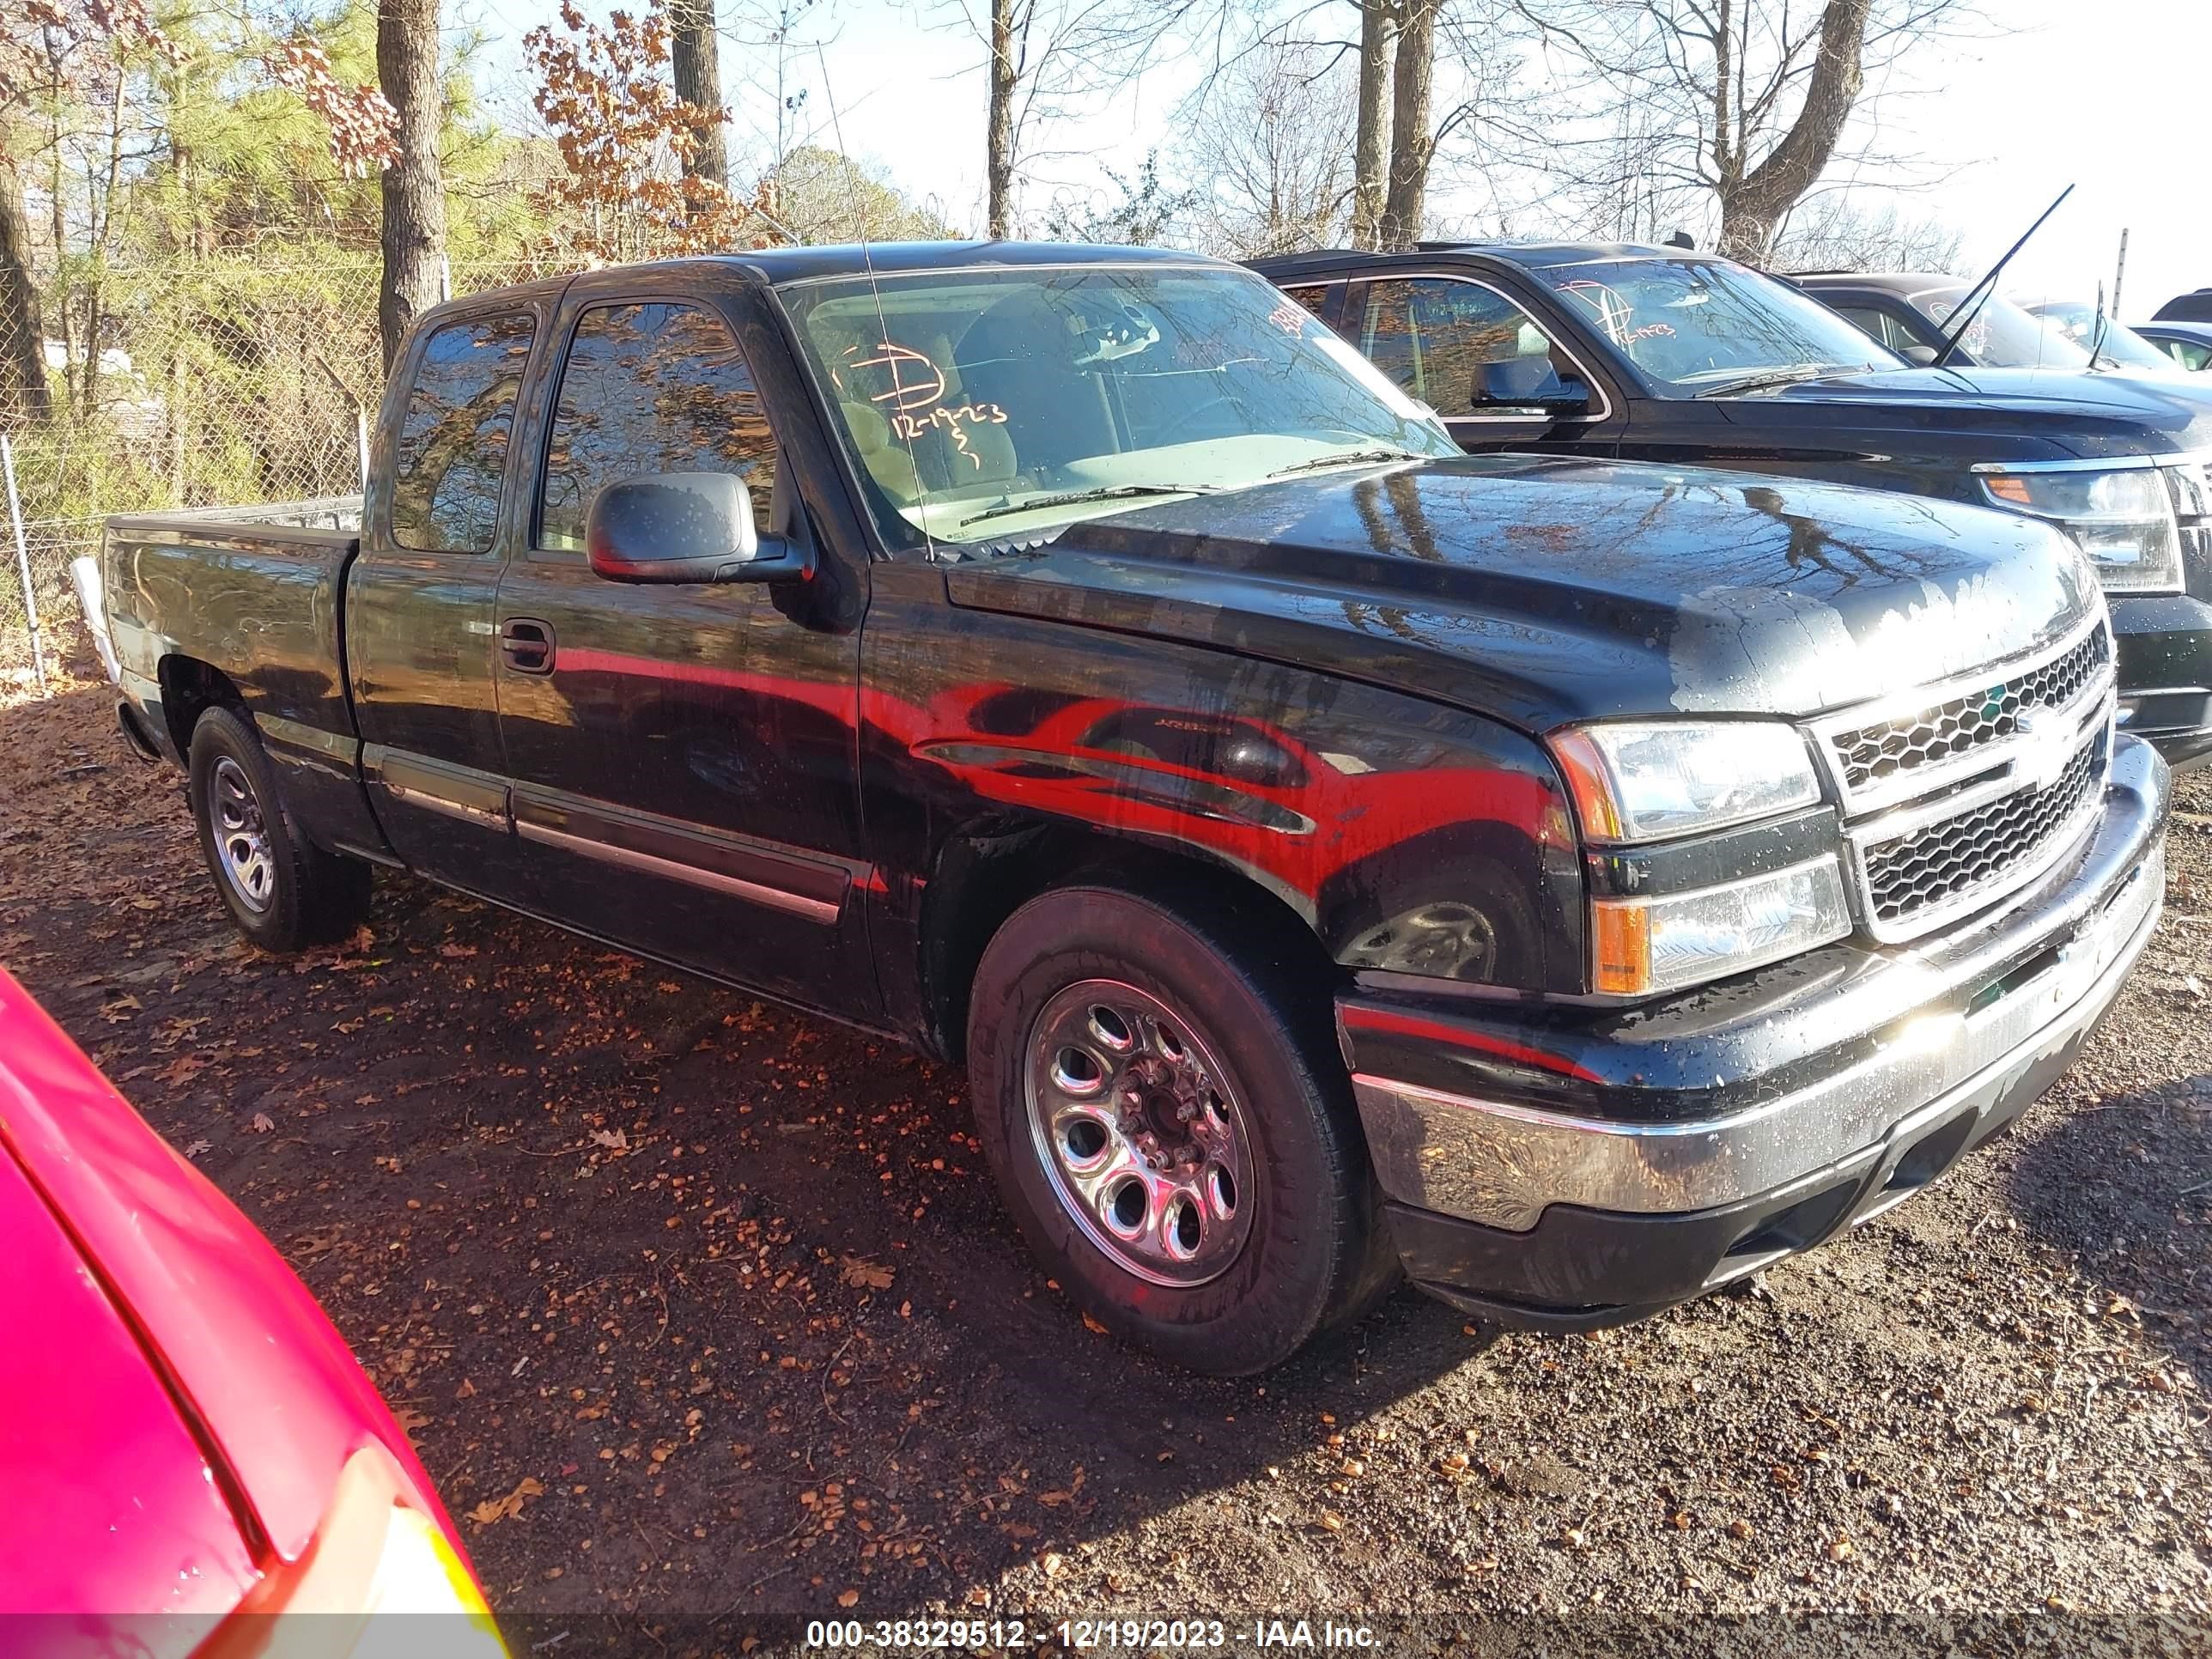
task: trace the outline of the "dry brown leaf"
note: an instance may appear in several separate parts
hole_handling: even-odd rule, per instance
[[[439,957],[447,959],[463,959],[475,957],[478,953],[477,947],[447,941],[439,945]]]
[[[1070,1503],[1081,1490],[1085,1481],[1085,1472],[1082,1467],[1077,1466],[1067,1488],[1041,1492],[1036,1495],[1039,1503],[1049,1507],[1055,1507]]]
[[[1096,1334],[1103,1336],[1110,1334],[1105,1327],[1086,1312],[1081,1316],[1082,1322],[1085,1328]]]
[[[544,1490],[544,1485],[533,1477],[524,1477],[505,1498],[486,1499],[468,1511],[468,1517],[480,1525],[487,1525],[519,1515],[528,1499],[542,1495]]]
[[[276,1126],[274,1121],[266,1113],[256,1112],[249,1121],[249,1127],[254,1133],[266,1133],[271,1132]]]
[[[593,1144],[614,1152],[625,1152],[629,1149],[625,1130],[618,1128],[611,1131],[603,1129],[592,1131],[589,1139]]]
[[[857,1604],[859,1598],[858,1589],[848,1589],[841,1592],[836,1598],[838,1606],[848,1609]]]
[[[842,1259],[842,1276],[847,1285],[873,1290],[887,1290],[893,1282],[894,1274],[891,1269],[862,1258],[845,1255]]]

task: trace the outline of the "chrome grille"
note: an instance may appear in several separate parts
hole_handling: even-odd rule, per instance
[[[2045,663],[1903,715],[1827,733],[1849,794],[1884,789],[1924,769],[1930,769],[2017,732],[2021,714],[2040,708],[2062,709],[2080,696],[2109,664],[2112,653],[2107,629],[2101,622],[2070,648]]]
[[[2008,878],[2027,878],[2062,847],[2057,842],[2075,823],[2106,772],[2107,734],[2101,726],[2047,787],[2015,790],[1913,831],[1863,846],[1861,858],[1869,913],[1879,932],[1924,930],[1912,923],[1962,910],[2016,884]]]

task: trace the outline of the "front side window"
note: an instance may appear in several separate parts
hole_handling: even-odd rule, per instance
[[[444,325],[427,338],[407,394],[393,469],[392,539],[399,546],[421,552],[481,553],[489,550],[495,538],[517,393],[528,358],[535,324],[527,314],[511,314]]]
[[[885,540],[895,547],[1013,538],[1052,522],[1127,510],[1144,499],[1249,488],[1281,472],[1459,453],[1438,423],[1292,299],[1255,276],[1223,266],[1091,266],[994,268],[800,282],[778,290]]]
[[[721,319],[694,306],[653,301],[595,307],[580,313],[562,373],[548,444],[535,546],[555,550],[581,550],[590,501],[605,484],[634,476],[702,471],[733,473],[747,481],[757,525],[765,532],[777,452],[750,373]]]
[[[1661,390],[1686,396],[1725,392],[1740,384],[1765,383],[1828,373],[1903,367],[1899,358],[1833,311],[1790,284],[1723,260],[1635,258],[1562,263],[1532,273],[1552,286],[1559,301]]]
[[[1499,412],[1502,408],[1559,393],[1569,381],[1581,385],[1571,360],[1555,353],[1554,343],[1525,311],[1504,295],[1485,287],[1447,278],[1433,277],[1374,282],[1367,286],[1360,343],[1371,360],[1410,394],[1449,418]]]
[[[2184,368],[2191,371],[2203,371],[2212,367],[2212,344],[2199,344],[2169,337],[2163,343],[2164,349],[2169,356]]]

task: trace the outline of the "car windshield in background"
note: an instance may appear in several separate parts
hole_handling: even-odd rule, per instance
[[[1705,259],[1635,258],[1560,264],[1540,272],[1560,296],[1648,378],[1662,386],[1691,394],[1779,383],[1832,372],[1899,368],[1902,362],[1834,312],[1787,285],[1741,266]]]
[[[2052,303],[2028,307],[2031,317],[2058,328],[2066,339],[2087,353],[2094,338],[2097,343],[2098,367],[2167,374],[2178,368],[2172,358],[2136,331],[2106,316],[2100,321],[2096,306],[2078,301]]]
[[[1091,266],[971,270],[801,282],[778,290],[889,542],[896,546],[1003,538],[1058,521],[1126,510],[1132,501],[1246,487],[1282,472],[1459,454],[1443,425],[1295,302],[1259,278],[1218,267]]]
[[[1960,344],[1975,363],[1988,368],[2038,368],[2067,370],[2086,369],[2091,365],[2087,353],[2068,338],[2064,325],[2057,318],[2038,318],[2002,296],[1990,295],[1978,305]],[[1966,283],[1923,290],[1908,296],[1911,304],[1940,328],[1948,331],[1958,307],[1969,290]]]

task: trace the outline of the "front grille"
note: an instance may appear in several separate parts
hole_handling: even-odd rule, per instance
[[[2002,887],[2007,877],[2030,866],[2070,824],[2105,771],[2106,738],[2101,729],[2074,755],[2055,781],[2045,787],[2015,792],[1920,830],[1864,847],[1862,856],[1871,915],[1878,928],[1909,927],[1917,916],[1939,908],[1947,912],[1960,907],[1984,890]]]
[[[2069,705],[2100,673],[2111,659],[2111,641],[2101,623],[2063,655],[2007,678],[1909,714],[1828,734],[1849,792],[1853,794],[1954,758],[2015,733],[2023,711]]]

